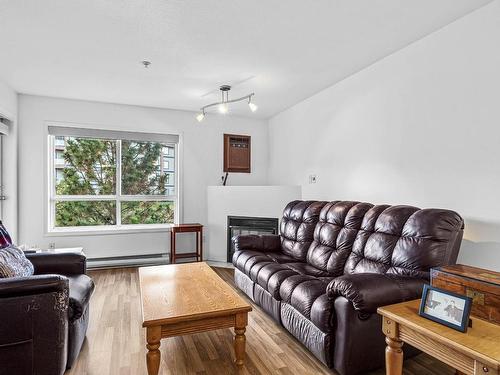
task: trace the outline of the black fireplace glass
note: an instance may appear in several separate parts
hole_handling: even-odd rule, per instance
[[[234,246],[232,242],[232,238],[237,235],[256,234],[258,235],[263,234],[278,234],[278,226],[279,222],[278,218],[247,217],[241,216],[228,216],[227,221],[227,261],[231,263],[234,252]]]

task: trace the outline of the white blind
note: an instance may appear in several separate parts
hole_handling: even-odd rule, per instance
[[[119,131],[108,130],[92,129],[58,126],[49,126],[48,129],[50,135],[57,136],[66,136],[82,138],[110,139],[117,140],[141,141],[144,142],[155,142],[173,144],[177,144],[179,141],[179,136],[172,134],[150,133]]]

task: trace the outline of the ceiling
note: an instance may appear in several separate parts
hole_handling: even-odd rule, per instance
[[[488,0],[277,0],[0,0],[0,77],[20,93],[189,110],[196,110],[204,105],[219,99],[218,85],[237,83],[231,93],[232,98],[254,92],[259,111],[253,115],[244,102],[231,106],[231,113],[250,117],[267,118],[358,71],[385,56],[486,4]],[[147,70],[139,62],[145,59],[153,61]]]

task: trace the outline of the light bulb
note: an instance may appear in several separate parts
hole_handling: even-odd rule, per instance
[[[205,117],[205,113],[203,112],[199,113],[196,117],[197,121],[199,122],[203,121],[204,117]]]
[[[220,113],[224,114],[228,113],[228,104],[226,103],[221,103],[218,108]]]
[[[251,102],[248,103],[248,104],[251,111],[253,112],[257,111],[258,107],[257,105]]]

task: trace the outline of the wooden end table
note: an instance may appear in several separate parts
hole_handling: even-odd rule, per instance
[[[500,371],[500,326],[477,318],[473,318],[473,324],[465,334],[422,317],[418,315],[420,299],[379,308],[378,312],[382,317],[382,330],[386,337],[386,375],[401,375],[403,366],[403,344],[407,343],[456,369],[458,374],[475,375],[498,375]]]
[[[245,355],[245,333],[248,320],[248,313],[252,310],[251,306],[247,303],[204,262],[179,264],[139,268],[139,275],[143,321],[142,326],[146,328],[147,350],[146,359],[148,375],[158,375],[160,360],[160,339],[169,337],[197,333],[212,330],[234,327],[235,336],[234,340],[235,362],[237,366],[243,366]]]
[[[203,225],[196,223],[187,223],[185,224],[175,224],[171,227],[170,238],[170,263],[176,263],[176,259],[187,258],[194,258],[201,263],[203,260]],[[184,253],[176,254],[176,233],[196,233],[196,248],[195,252]]]

